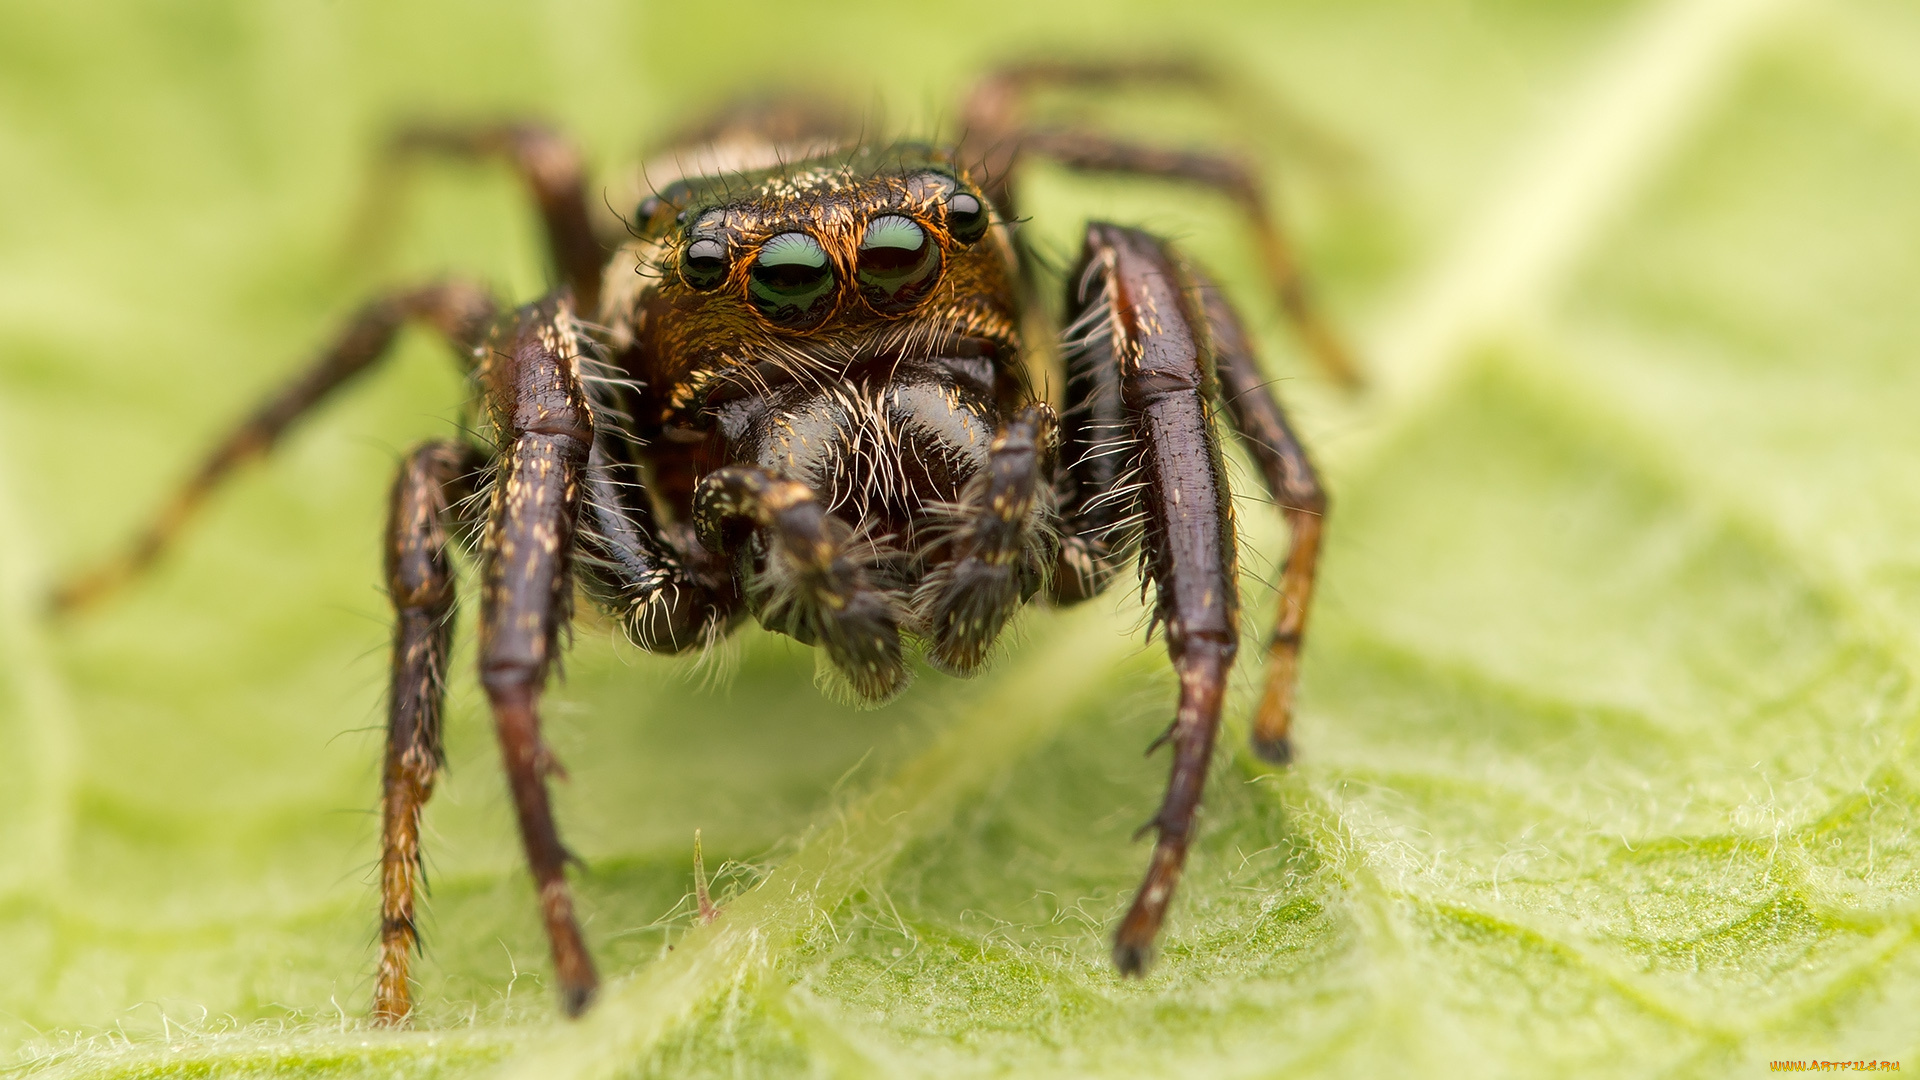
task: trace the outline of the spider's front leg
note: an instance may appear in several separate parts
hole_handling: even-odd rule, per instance
[[[531,305],[495,334],[479,374],[500,448],[491,483],[491,499],[483,545],[480,675],[491,706],[525,850],[536,886],[565,1010],[577,1016],[589,1002],[599,982],[579,929],[564,872],[569,857],[555,827],[546,780],[561,771],[542,739],[537,704],[556,655],[560,632],[570,618],[575,531],[594,434],[593,414],[579,371],[583,346],[567,299]]]
[[[575,919],[563,871],[568,857],[554,825],[545,778],[560,771],[542,741],[537,704],[569,615],[573,574],[622,621],[635,642],[653,651],[676,652],[705,642],[731,618],[735,597],[684,565],[671,546],[662,542],[638,480],[622,480],[621,442],[612,413],[596,409],[583,369],[590,365],[568,300],[551,300],[522,310],[490,339],[478,375],[501,448],[492,468],[482,547],[481,674],[493,711],[523,840],[535,879],[566,1011],[578,1015],[598,982]],[[383,792],[382,935],[373,1017],[378,1024],[402,1024],[411,1010],[408,977],[420,869],[419,818],[442,760],[440,726],[454,597],[447,556],[460,505],[486,464],[478,451],[457,443],[430,443],[409,455],[396,482],[389,527],[389,588],[396,611],[388,749]]]
[[[1142,972],[1184,866],[1221,714],[1226,682],[1237,648],[1238,595],[1235,529],[1210,398],[1214,394],[1216,346],[1228,393],[1229,411],[1296,527],[1267,696],[1255,728],[1255,745],[1269,758],[1284,755],[1299,641],[1310,593],[1323,497],[1308,461],[1261,381],[1241,327],[1214,289],[1199,289],[1158,240],[1141,231],[1097,223],[1089,226],[1068,344],[1068,402],[1062,418],[1061,557],[1054,588],[1056,599],[1071,603],[1103,588],[1112,573],[1112,560],[1135,520],[1143,525],[1143,566],[1156,591],[1155,621],[1163,626],[1181,689],[1176,719],[1162,740],[1173,743],[1174,757],[1166,796],[1149,826],[1159,831],[1149,869],[1115,937],[1115,963],[1125,975]]]

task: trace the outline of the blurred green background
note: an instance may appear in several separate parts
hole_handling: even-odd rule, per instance
[[[1233,4],[394,4],[16,3],[0,10],[0,1032],[15,1068],[36,1075],[569,1075],[1747,1075],[1782,1057],[1919,1061],[1920,483],[1920,304],[1920,14],[1907,2],[1320,0]],[[1172,144],[1225,144],[1263,159],[1324,295],[1375,363],[1375,390],[1349,400],[1305,364],[1265,296],[1236,218],[1208,195],[1037,172],[1025,208],[1045,250],[1064,262],[1090,216],[1157,227],[1222,275],[1260,333],[1272,375],[1330,472],[1336,505],[1304,683],[1300,765],[1273,775],[1239,751],[1256,665],[1245,667],[1193,865],[1150,978],[1122,984],[1109,969],[1106,937],[1146,858],[1127,837],[1157,802],[1165,761],[1139,755],[1168,719],[1173,687],[1128,587],[1070,617],[1030,611],[996,670],[969,684],[930,674],[883,712],[843,710],[814,692],[809,651],[750,630],[714,679],[583,625],[547,720],[573,781],[558,796],[566,837],[589,861],[578,888],[603,971],[624,980],[589,1025],[555,1020],[544,953],[485,717],[461,659],[448,732],[452,770],[427,814],[433,893],[415,1034],[362,1030],[372,968],[374,830],[386,630],[377,541],[387,481],[406,446],[452,430],[465,392],[423,334],[228,489],[153,577],[98,614],[55,628],[37,610],[51,575],[111,550],[223,428],[379,286],[457,270],[529,298],[545,283],[535,224],[513,180],[497,169],[427,168],[379,258],[344,257],[378,136],[400,117],[542,114],[575,133],[608,179],[697,109],[745,88],[792,84],[844,95],[904,132],[941,132],[970,79],[1005,57],[1197,52],[1250,84],[1226,111],[1156,93],[1050,105],[1053,114]],[[1242,467],[1251,634],[1285,535]],[[693,830],[735,897],[731,938],[689,926]],[[1350,151],[1331,157],[1269,106],[1278,101]]]

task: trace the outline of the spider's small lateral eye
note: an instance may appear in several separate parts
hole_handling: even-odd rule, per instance
[[[728,275],[728,265],[726,247],[722,241],[710,237],[695,240],[685,248],[681,262],[681,277],[692,289],[707,292],[723,283]]]
[[[937,278],[941,263],[940,248],[925,231],[911,219],[898,215],[887,215],[875,219],[867,226],[859,248],[856,274],[862,295],[875,310],[886,313],[901,312],[913,307],[925,296]]]
[[[947,199],[946,210],[948,230],[955,240],[963,244],[970,244],[980,239],[986,233],[990,220],[982,201],[976,196],[964,191],[957,191]]]
[[[818,241],[806,233],[791,232],[777,235],[765,243],[753,264],[748,279],[748,296],[755,307],[772,322],[785,327],[803,327],[819,322],[832,308],[836,282],[830,261]]]

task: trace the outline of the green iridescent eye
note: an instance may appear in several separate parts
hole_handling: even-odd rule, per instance
[[[771,321],[779,325],[793,327],[809,325],[825,317],[832,308],[836,283],[830,261],[819,243],[807,233],[794,232],[777,235],[764,244],[749,273],[748,292],[751,302]]]
[[[887,215],[873,220],[868,226],[860,244],[856,274],[862,295],[875,310],[888,313],[904,311],[917,304],[926,294],[937,279],[941,264],[940,248],[924,230],[907,216]]]
[[[724,242],[711,238],[702,238],[694,241],[685,249],[681,262],[680,276],[691,288],[701,291],[708,291],[722,284],[728,275],[728,264]]]
[[[991,222],[983,202],[978,197],[965,191],[957,191],[948,198],[946,205],[947,224],[949,232],[956,241],[966,245],[981,239]]]

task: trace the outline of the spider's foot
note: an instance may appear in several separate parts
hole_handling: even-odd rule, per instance
[[[1256,731],[1250,739],[1251,746],[1255,754],[1264,761],[1275,765],[1284,766],[1292,763],[1294,756],[1290,735],[1284,733],[1277,736],[1268,736]]]
[[[1116,968],[1123,977],[1134,978],[1144,977],[1145,971],[1151,960],[1151,948],[1149,943],[1136,943],[1121,939],[1116,941],[1113,952],[1113,958]]]
[[[563,985],[560,992],[562,1009],[569,1018],[576,1019],[583,1015],[596,997],[598,988],[597,983]]]

